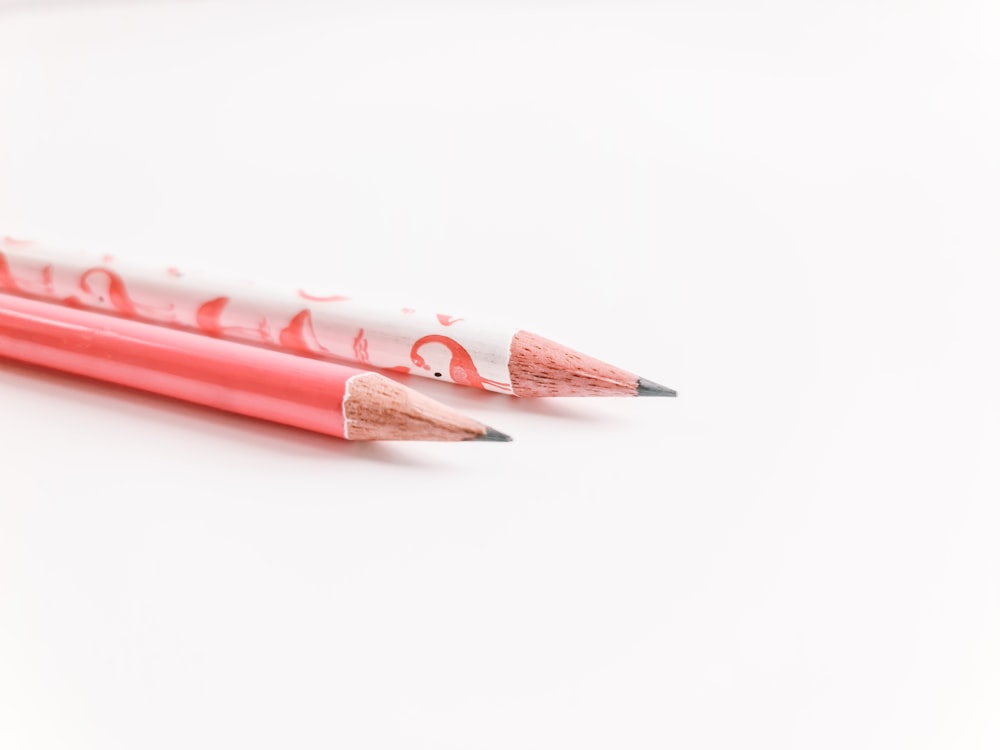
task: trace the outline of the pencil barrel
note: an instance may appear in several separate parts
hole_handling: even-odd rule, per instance
[[[310,357],[352,363],[504,393],[513,393],[509,365],[511,340],[517,329],[471,322],[444,314],[426,313],[407,308],[368,305],[318,289],[277,289],[169,268],[124,263],[110,256],[61,251],[39,244],[5,238],[0,241],[0,292],[27,295],[152,323],[182,328],[196,333],[268,347]]]
[[[31,364],[252,417],[268,420],[338,437],[345,437],[343,405],[347,381],[358,373],[356,369],[195,335],[191,333],[0,293],[0,356]]]

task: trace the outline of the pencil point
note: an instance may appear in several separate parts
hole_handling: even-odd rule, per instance
[[[486,431],[485,433],[468,438],[471,441],[485,441],[508,442],[512,441],[511,437],[486,425]]]
[[[374,372],[366,372],[352,377],[347,383],[347,394],[344,400],[344,413],[347,438],[357,440],[422,440],[429,441],[510,440],[507,436],[425,395]]]
[[[677,391],[640,377],[637,381],[636,386],[636,396],[669,397],[677,397]]]

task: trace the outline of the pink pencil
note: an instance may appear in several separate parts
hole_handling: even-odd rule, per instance
[[[287,354],[7,294],[0,294],[0,356],[262,419],[351,440],[432,440],[436,441],[509,440],[507,436],[379,374],[331,363]]]

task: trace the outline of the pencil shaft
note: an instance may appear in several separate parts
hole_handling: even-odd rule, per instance
[[[300,354],[417,375],[503,393],[512,393],[508,364],[514,328],[475,324],[448,315],[423,313],[410,308],[367,305],[326,290],[271,288],[251,282],[238,282],[174,268],[147,266],[97,254],[61,251],[47,246],[5,238],[0,245],[0,291],[37,297],[135,319],[183,328],[207,335],[277,348]]]

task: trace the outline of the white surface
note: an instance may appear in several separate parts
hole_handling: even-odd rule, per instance
[[[516,436],[512,445],[348,445],[0,363],[0,748],[995,748],[1000,746],[1000,453],[998,261],[1000,177],[1000,5],[942,2],[792,3],[0,3],[0,232],[71,246],[244,269],[272,279],[323,279],[341,291],[520,324],[677,388],[680,399],[532,403],[409,381]]]

